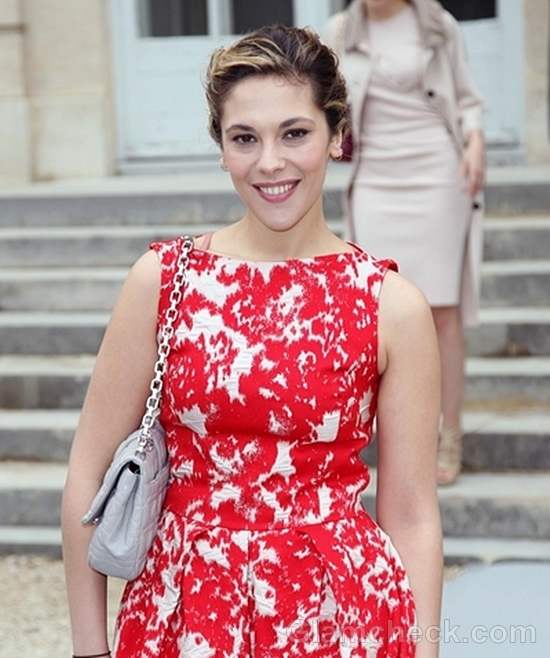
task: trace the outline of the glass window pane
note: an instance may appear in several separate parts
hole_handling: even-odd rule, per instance
[[[496,0],[440,0],[441,4],[457,19],[461,21],[467,21],[494,18],[496,17]]]
[[[254,1],[248,0],[232,0],[231,4],[232,10],[231,33],[236,34],[242,34],[248,31],[256,29],[264,25],[275,23],[281,23],[289,25],[294,25],[293,10],[293,0],[258,0]]]
[[[208,35],[208,13],[207,0],[140,0],[140,30],[141,36],[150,37],[170,37]]]

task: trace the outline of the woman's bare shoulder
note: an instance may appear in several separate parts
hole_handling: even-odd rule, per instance
[[[157,253],[152,248],[139,256],[130,267],[120,293],[119,302],[121,298],[135,303],[150,302],[152,297],[157,297],[160,291],[161,281],[161,263]]]
[[[164,258],[162,253],[169,252],[171,259],[179,254],[179,247],[178,238],[154,241],[150,243],[150,248],[145,252],[140,255],[130,268],[129,276],[149,293],[154,292],[158,293],[161,281],[162,263]],[[193,243],[195,248],[202,249],[206,246],[208,240],[208,234],[204,233],[197,236],[193,236]]]
[[[161,263],[157,252],[153,249],[149,249],[138,257],[133,264],[131,268],[136,274],[138,276],[143,276],[147,280],[148,276],[153,275],[158,275],[161,269]]]
[[[431,308],[425,296],[417,286],[400,274],[394,271],[388,270],[385,275],[379,299],[379,315],[386,326],[397,328],[410,327],[412,323],[421,325],[432,322]]]
[[[425,296],[418,287],[401,275],[393,271],[388,271],[385,276],[384,283],[380,292],[378,317],[379,335],[378,372],[382,376],[390,362],[399,363],[407,363],[407,354],[415,353],[425,355],[429,361],[437,350],[437,342],[433,317],[430,306]]]

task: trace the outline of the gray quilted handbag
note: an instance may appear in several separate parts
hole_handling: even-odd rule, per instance
[[[123,440],[115,452],[113,459],[104,476],[102,484],[94,498],[88,511],[81,519],[82,525],[95,524],[88,550],[88,565],[106,575],[131,580],[137,577],[144,568],[147,554],[155,536],[169,477],[169,464],[165,442],[165,431],[158,419],[162,382],[174,329],[173,324],[182,295],[182,287],[189,253],[194,244],[192,236],[184,234],[165,324],[159,344],[157,360],[144,415],[140,427]]]

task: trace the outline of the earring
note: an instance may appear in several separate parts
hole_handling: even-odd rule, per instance
[[[343,156],[343,151],[341,150],[339,150],[337,155],[331,157],[335,160],[341,160]]]
[[[223,157],[220,157],[219,164],[222,170],[226,171],[228,170],[224,160]]]

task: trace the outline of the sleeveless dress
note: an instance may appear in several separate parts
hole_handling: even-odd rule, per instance
[[[393,542],[362,506],[360,497],[371,477],[359,454],[370,441],[377,404],[377,330],[378,296],[387,269],[399,269],[393,260],[376,260],[351,241],[355,251],[276,261],[242,260],[195,247],[191,251],[164,382],[159,418],[165,428],[171,473],[157,531],[141,575],[125,585],[115,624],[112,658],[275,658],[280,657],[413,658],[415,645],[408,634],[416,622],[416,606],[406,571]],[[158,327],[164,322],[177,258],[182,242],[181,237],[149,243],[161,262],[161,289],[158,307]]]
[[[372,63],[372,68],[363,109],[358,147],[359,161],[352,197],[352,212],[354,219],[354,239],[370,253],[395,258],[399,264],[401,274],[412,282],[423,292],[431,306],[454,306],[460,303],[462,282],[465,266],[466,241],[471,219],[471,199],[463,189],[463,181],[459,173],[460,158],[435,102],[426,97],[422,84],[425,52],[415,11],[410,4],[388,20],[364,20],[362,24]]]

